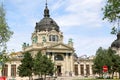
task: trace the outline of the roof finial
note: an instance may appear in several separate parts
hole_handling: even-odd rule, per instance
[[[46,1],[46,5],[45,3],[46,6],[44,12],[44,17],[50,17],[49,12],[49,10],[47,6],[47,0]]]
[[[46,4],[45,4],[47,7],[47,0],[46,0]]]

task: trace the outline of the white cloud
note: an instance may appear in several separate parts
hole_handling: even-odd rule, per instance
[[[78,56],[87,54],[88,55],[95,55],[96,51],[99,47],[102,47],[106,49],[111,46],[111,43],[114,42],[112,41],[116,39],[115,36],[103,37],[95,36],[97,37],[89,37],[76,35],[70,34],[72,35],[65,35],[65,41],[67,44],[68,39],[71,38],[73,39],[74,45],[76,51],[75,51],[78,55]]]
[[[63,6],[66,6],[63,11],[67,12],[67,14],[63,14],[58,16],[59,15],[55,16],[57,22],[60,22],[57,24],[60,24],[60,26],[69,27],[73,26],[76,27],[80,27],[82,26],[94,28],[97,27],[102,27],[102,19],[101,12],[102,12],[101,10],[102,0],[95,0],[97,1],[90,0],[86,0],[82,1],[78,0],[70,0],[69,2],[68,0],[67,6],[65,5]]]
[[[81,32],[77,33],[74,31],[72,30],[77,27],[78,31],[82,29],[81,28],[85,27],[87,29],[85,30],[91,29],[98,30],[108,26],[101,20],[102,18],[102,13],[101,9],[104,4],[103,5],[104,0],[56,0],[49,0],[48,2],[48,6],[52,15],[54,20],[57,22],[60,27],[61,31],[64,31],[64,38],[64,39],[66,43],[69,38],[73,38],[75,48],[76,52],[79,55],[86,54],[90,55],[95,54],[95,51],[101,46],[106,48],[110,46],[111,42],[116,38],[111,37],[106,34],[104,34],[103,38],[101,35],[97,35],[93,37],[89,36],[86,35],[92,33],[87,33],[83,35],[80,34],[82,34]],[[29,1],[31,0],[7,0],[5,1],[7,4],[7,1],[10,3],[6,5],[6,7],[8,12],[7,15],[8,22],[10,26],[14,31],[15,33],[12,38],[8,45],[9,49],[10,50],[15,49],[15,51],[17,51],[21,50],[21,44],[24,42],[28,42],[30,43],[31,34],[34,30],[35,25],[43,16],[43,10],[45,6],[45,1],[39,0]],[[104,31],[100,33],[105,33]],[[93,34],[97,34],[95,33],[93,32]],[[75,32],[74,33],[74,34],[71,33]],[[65,34],[66,33],[67,31],[67,34]],[[57,11],[59,12],[56,12]],[[108,33],[109,35],[109,32]]]

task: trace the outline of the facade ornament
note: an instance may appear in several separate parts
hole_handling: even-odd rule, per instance
[[[43,38],[43,42],[46,42],[46,39],[43,35],[42,40]]]
[[[68,42],[69,43],[73,43],[73,39],[71,37]]]
[[[22,46],[24,48],[26,48],[26,43],[24,42]]]
[[[35,38],[34,36],[32,41],[34,42],[32,43],[37,43],[38,38],[37,37],[36,35]]]

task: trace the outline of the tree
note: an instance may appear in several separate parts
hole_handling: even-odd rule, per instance
[[[10,38],[13,33],[14,32],[10,31],[10,29],[8,25],[7,24],[5,16],[5,10],[2,3],[1,5],[0,3],[0,53],[4,53],[3,52],[6,48],[6,42],[9,41]]]
[[[103,74],[103,69],[101,68],[105,65],[109,66],[108,67],[108,72],[111,73],[111,68],[113,64],[112,60],[114,59],[115,54],[111,48],[107,49],[104,49],[101,47],[97,50],[96,55],[96,56],[93,62],[94,62],[94,69],[95,73]]]
[[[45,55],[43,55],[43,67],[42,72],[45,77],[46,80],[46,75],[52,75],[54,72],[54,64],[50,58],[49,58]]]
[[[119,73],[119,80],[120,78],[120,56],[116,54],[116,56],[115,54],[112,60],[112,64],[113,63],[111,67],[112,75],[112,79],[115,72],[117,72]]]
[[[109,66],[109,73],[113,74],[112,75],[112,79],[114,74],[115,70],[114,67],[115,63],[116,62],[113,62],[117,60],[116,56],[116,52],[110,48],[107,50],[107,55],[110,61]]]
[[[19,65],[18,70],[19,76],[23,77],[27,77],[28,75],[29,79],[30,80],[32,79],[33,67],[33,59],[30,53],[28,52],[24,52],[24,57],[21,61],[21,65]]]
[[[103,73],[102,67],[105,65],[106,65],[107,61],[105,60],[106,54],[106,50],[101,47],[97,50],[95,59],[93,60],[94,64],[93,71],[94,69],[94,72],[99,74],[100,75],[104,74]]]
[[[34,73],[35,75],[39,75],[39,77],[42,76],[40,77],[45,76],[45,80],[46,79],[46,75],[49,75],[54,73],[54,64],[51,59],[52,58],[48,58],[46,55],[42,55],[40,51],[36,54],[36,55],[34,59],[34,68],[33,66]]]
[[[102,9],[103,11],[104,16],[103,19],[107,19],[110,23],[114,23],[113,29],[112,27],[112,32],[110,33],[115,34],[117,34],[119,32],[119,28],[120,24],[119,26],[120,22],[120,0],[107,0],[105,7]],[[114,26],[116,25],[117,23],[117,26]]]
[[[43,58],[41,53],[40,50],[37,54],[36,56],[35,54],[34,62],[34,66],[33,67],[34,73],[35,75],[39,75],[39,78],[42,74],[42,68],[43,68],[42,66],[43,62]]]
[[[120,76],[120,61],[119,63],[120,59],[120,56],[115,54],[117,53],[116,52],[110,48],[106,49],[104,49],[101,47],[97,50],[95,59],[93,60],[94,64],[94,65],[93,69],[95,73],[97,73],[101,75],[103,74],[102,69],[103,66],[106,65],[108,66],[108,73],[112,74],[112,78],[113,78],[114,72],[118,72]]]

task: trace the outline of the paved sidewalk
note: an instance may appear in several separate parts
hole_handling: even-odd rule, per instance
[[[79,79],[84,80],[88,78],[82,77],[59,77],[55,80],[73,80],[77,79],[75,80]]]

